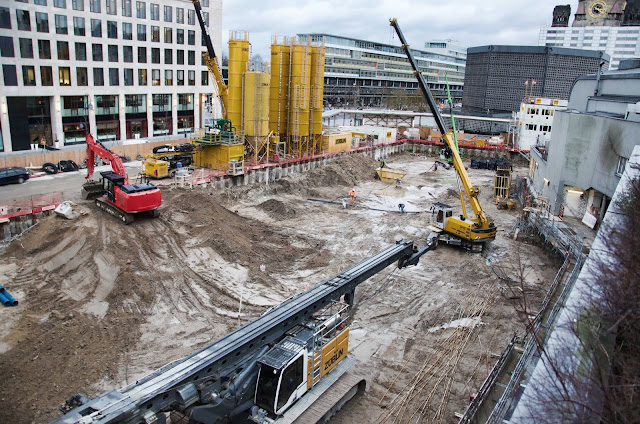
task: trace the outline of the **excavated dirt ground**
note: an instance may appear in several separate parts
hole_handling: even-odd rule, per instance
[[[404,238],[423,246],[427,234],[427,213],[398,213],[398,203],[405,203],[407,212],[425,212],[433,201],[449,202],[459,211],[454,170],[431,169],[435,158],[406,154],[388,159],[387,166],[408,171],[401,184],[386,184],[374,178],[377,162],[365,156],[345,156],[327,166],[272,183],[217,191],[204,187],[193,189],[164,189],[161,218],[141,219],[126,227],[88,203],[82,204],[89,213],[73,222],[51,215],[12,244],[0,257],[0,274],[7,277],[5,285],[20,302],[18,308],[0,308],[0,423],[45,422],[60,415],[55,408],[78,391],[93,396],[129,383],[170,361],[190,353],[255,318],[271,306],[326,279]],[[525,312],[535,312],[560,263],[542,248],[507,238],[519,212],[497,210],[491,199],[494,171],[469,170],[472,181],[481,188],[481,201],[499,229],[498,236],[481,255],[446,246],[427,253],[416,267],[399,270],[392,266],[358,287],[351,326],[350,353],[358,360],[354,371],[368,378],[368,387],[335,416],[332,422],[458,422],[453,413],[464,412],[470,395],[476,391],[515,332],[523,332]],[[339,201],[355,186],[358,208],[308,201],[312,198]],[[509,277],[523,282],[514,286],[498,278],[486,261],[490,258]]]

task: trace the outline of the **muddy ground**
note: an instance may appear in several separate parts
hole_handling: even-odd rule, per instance
[[[401,184],[387,184],[373,178],[377,162],[365,156],[345,156],[325,167],[290,176],[275,183],[220,190],[203,187],[188,189],[163,189],[162,216],[157,219],[141,219],[127,227],[85,202],[86,215],[73,222],[52,215],[14,242],[0,257],[0,274],[7,276],[3,283],[20,302],[18,308],[0,308],[0,423],[45,422],[59,416],[56,407],[78,391],[93,396],[129,383],[172,360],[188,354],[257,317],[269,307],[332,276],[403,238],[423,245],[426,237],[427,211],[432,201],[450,202],[458,212],[455,171],[432,167],[435,158],[405,154],[389,158],[387,166],[408,171]],[[480,255],[445,246],[426,254],[416,267],[400,270],[392,266],[358,287],[351,326],[350,353],[358,361],[354,371],[368,378],[368,388],[339,412],[332,422],[458,422],[453,414],[464,412],[471,394],[477,391],[499,354],[516,332],[523,332],[525,311],[535,312],[560,263],[543,249],[506,237],[517,219],[518,211],[498,211],[492,201],[493,171],[469,170],[473,182],[481,188],[481,201],[499,229],[497,238]],[[341,204],[313,202],[309,198],[340,202],[354,186],[357,192],[356,207],[343,208]],[[516,287],[498,278],[487,262],[488,257],[511,278],[524,281]],[[405,214],[398,213],[398,203],[405,203]],[[516,168],[516,173],[524,175],[526,168]]]

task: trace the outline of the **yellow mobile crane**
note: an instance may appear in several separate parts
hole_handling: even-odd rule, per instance
[[[413,69],[424,98],[428,104],[445,143],[450,149],[452,153],[452,161],[458,177],[459,193],[463,213],[459,218],[453,216],[453,210],[451,206],[446,204],[437,202],[431,207],[431,225],[433,230],[439,233],[438,240],[449,244],[461,246],[472,251],[481,251],[485,243],[494,239],[496,234],[496,228],[494,223],[488,219],[483,210],[478,198],[480,190],[472,184],[470,180],[452,136],[448,132],[441,114],[412,54],[396,19],[390,19],[390,24],[395,30],[401,42],[402,46]],[[464,195],[465,195],[475,215],[475,219],[468,217],[465,204]]]

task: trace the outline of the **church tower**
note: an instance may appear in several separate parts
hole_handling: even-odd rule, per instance
[[[627,1],[619,0],[580,0],[575,14],[575,18],[573,24],[574,27],[598,26],[621,26],[623,20],[623,16]]]

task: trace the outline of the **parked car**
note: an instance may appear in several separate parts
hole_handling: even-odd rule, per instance
[[[29,175],[28,171],[24,168],[0,168],[0,185],[4,185],[14,183],[22,184],[29,179]]]

